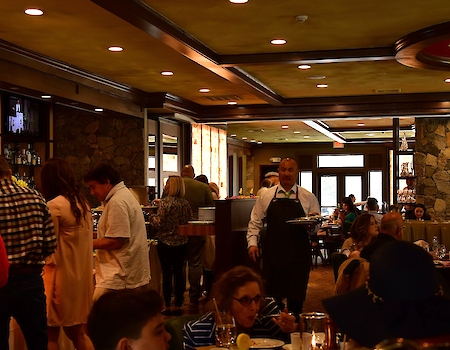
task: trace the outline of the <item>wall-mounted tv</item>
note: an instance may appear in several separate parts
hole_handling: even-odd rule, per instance
[[[40,124],[41,104],[37,101],[19,96],[11,95],[7,95],[4,101],[5,106],[7,109],[4,115],[5,126],[4,131],[7,134],[21,135],[36,136],[36,137],[40,136]]]

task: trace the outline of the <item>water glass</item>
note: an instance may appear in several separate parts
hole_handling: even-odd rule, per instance
[[[237,332],[234,318],[231,314],[227,313],[221,313],[218,315],[216,315],[216,347],[231,348],[229,347],[236,344]]]

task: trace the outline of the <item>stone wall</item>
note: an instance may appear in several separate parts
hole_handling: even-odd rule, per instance
[[[54,108],[54,156],[66,159],[73,167],[82,188],[93,206],[99,205],[97,200],[88,194],[88,189],[82,181],[83,175],[90,169],[101,162],[110,163],[120,174],[127,185],[145,185],[144,174],[144,120],[133,117],[117,116],[112,117],[69,108],[57,104]]]
[[[416,118],[416,137],[414,161],[416,180],[416,189],[417,203],[424,204],[432,218],[438,220],[450,220],[450,118]]]

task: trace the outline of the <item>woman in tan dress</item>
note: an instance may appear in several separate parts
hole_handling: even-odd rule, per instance
[[[47,317],[49,344],[48,350],[59,350],[58,340],[60,329],[62,326],[65,333],[72,342],[77,350],[94,349],[92,344],[85,331],[85,327],[92,302],[93,286],[93,223],[89,205],[77,186],[74,171],[64,159],[58,158],[52,158],[45,165],[41,174],[41,191],[47,201],[54,224],[58,245],[55,253],[47,259],[43,277],[47,302]]]

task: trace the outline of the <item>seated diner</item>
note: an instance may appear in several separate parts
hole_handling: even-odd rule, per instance
[[[237,334],[246,333],[251,337],[284,339],[286,334],[296,330],[298,325],[294,323],[296,318],[284,312],[282,314],[273,298],[265,298],[263,294],[263,282],[261,276],[248,267],[242,266],[237,266],[222,275],[213,287],[211,300],[208,305],[211,311],[202,316],[197,320],[186,323],[183,329],[184,336],[183,349],[192,349],[202,346],[210,346],[216,344],[215,336],[216,320],[214,299],[220,312],[224,311],[231,314],[235,319]]]

